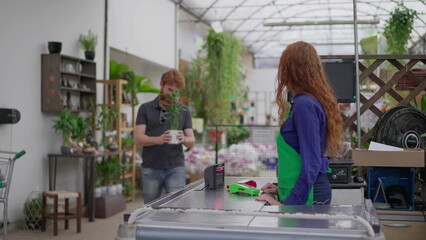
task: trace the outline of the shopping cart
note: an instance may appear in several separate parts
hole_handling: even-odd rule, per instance
[[[26,153],[24,150],[18,152],[0,151],[0,203],[3,203],[3,240],[7,240],[8,218],[7,219],[8,207],[8,199],[9,191],[11,184],[13,170],[15,161]],[[6,155],[8,157],[2,157]],[[11,159],[11,154],[13,156]]]

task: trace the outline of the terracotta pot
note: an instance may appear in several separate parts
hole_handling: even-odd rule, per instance
[[[218,129],[216,133],[216,129],[211,129],[209,130],[208,131],[209,136],[210,140],[211,145],[212,144],[216,144],[216,140],[217,142],[218,140],[219,144],[222,138],[222,136],[225,131],[224,129]]]

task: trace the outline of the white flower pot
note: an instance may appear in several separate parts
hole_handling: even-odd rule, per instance
[[[108,190],[107,186],[102,186],[101,189],[101,196],[107,196],[108,194]]]
[[[179,142],[178,138],[177,138],[179,130],[168,130],[170,131],[171,139],[169,142],[169,144],[178,144]]]
[[[94,193],[95,197],[98,198],[102,196],[102,188],[100,187],[96,187]]]
[[[108,186],[108,194],[109,196],[113,196],[117,194],[117,189],[115,185],[110,185],[112,186]]]
[[[114,185],[116,186],[116,191],[117,189],[116,193],[117,191],[117,195],[121,195],[123,190],[123,187],[121,183],[119,184]]]

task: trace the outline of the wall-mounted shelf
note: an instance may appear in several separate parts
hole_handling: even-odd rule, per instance
[[[41,85],[41,110],[44,112],[59,112],[65,108],[69,108],[75,112],[90,112],[90,102],[96,103],[96,64],[95,62],[59,54],[42,54],[41,59],[42,64],[41,67],[42,72]]]

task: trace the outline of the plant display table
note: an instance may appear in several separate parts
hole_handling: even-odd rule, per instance
[[[120,155],[124,153],[124,151],[113,151],[109,152],[102,152],[91,154],[71,154],[67,155],[59,154],[48,154],[49,176],[49,191],[54,191],[56,188],[56,181],[57,163],[59,158],[63,160],[68,159],[84,159],[84,201],[88,208],[89,217],[89,221],[94,221],[95,215],[95,205],[94,196],[96,165],[96,159],[101,158],[103,159],[107,157],[116,155]]]

